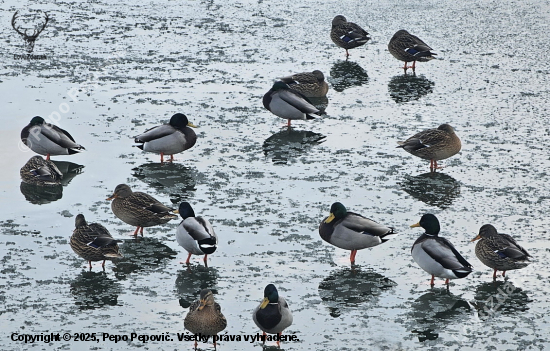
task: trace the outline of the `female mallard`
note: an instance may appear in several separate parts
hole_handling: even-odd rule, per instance
[[[195,334],[200,334],[203,336],[214,337],[220,332],[226,328],[227,322],[223,314],[222,314],[220,305],[215,302],[213,294],[210,289],[203,289],[200,293],[200,299],[192,303],[184,320],[184,327],[192,333]],[[214,338],[214,347],[216,347],[216,340]],[[197,342],[195,339],[195,350],[197,346]]]
[[[82,214],[77,214],[75,221],[75,229],[70,239],[70,245],[75,253],[89,262],[89,268],[92,268],[91,262],[103,260],[102,267],[105,268],[105,260],[124,257],[119,251],[118,242],[122,242],[114,239],[109,232],[103,225],[96,223],[87,224],[86,220]]]
[[[481,227],[478,235],[470,241],[481,240],[476,244],[475,251],[476,255],[482,263],[489,267],[494,269],[493,279],[496,279],[497,271],[503,271],[502,276],[505,276],[505,272],[508,270],[520,269],[525,267],[530,264],[529,255],[527,251],[519,245],[510,235],[498,233],[494,226],[487,224]]]
[[[173,154],[182,152],[194,146],[197,139],[195,132],[190,127],[196,128],[183,113],[177,113],[171,117],[169,124],[160,125],[147,130],[142,134],[135,137],[135,142],[142,144],[136,146],[144,151],[160,154],[162,164],[164,155],[170,155],[170,162],[173,162]]]
[[[440,229],[440,225],[438,219],[432,214],[424,214],[418,223],[411,225],[411,227],[421,227],[425,229],[425,233],[420,236],[415,242],[412,247],[411,252],[413,258],[418,265],[427,272],[432,275],[430,285],[434,286],[434,276],[446,278],[445,284],[449,285],[449,279],[453,279],[464,278],[473,271],[472,266],[467,262],[447,239],[438,236]]]
[[[281,81],[285,83],[289,86],[291,90],[295,91],[309,98],[314,98],[325,97],[328,91],[329,87],[322,72],[318,70],[313,70],[315,71],[293,74],[293,75],[280,78]]]
[[[32,156],[20,170],[20,175],[24,183],[33,184],[43,186],[60,185],[63,175],[56,165],[50,160],[45,160],[40,156]]]
[[[177,218],[177,216],[170,213],[175,210],[164,205],[153,197],[143,192],[133,192],[131,188],[125,184],[118,184],[114,192],[107,200],[112,200],[111,208],[114,214],[120,219],[126,223],[137,227],[133,235],[137,237],[138,229],[143,237],[143,228],[166,223],[172,219]]]
[[[21,132],[21,139],[24,144],[33,151],[41,155],[46,155],[46,160],[50,160],[50,155],[69,155],[77,153],[86,148],[76,143],[73,137],[66,131],[54,125],[45,122],[45,120],[41,117],[37,116],[32,118],[30,122]]]
[[[179,245],[183,247],[189,254],[185,264],[190,265],[190,259],[192,254],[197,255],[204,255],[204,262],[207,266],[207,255],[215,252],[217,248],[217,237],[212,226],[209,221],[200,216],[196,216],[191,206],[188,202],[182,202],[176,212],[179,213],[183,220],[177,228],[176,235],[176,239]]]
[[[345,49],[346,51],[346,57],[350,56],[348,50],[364,45],[369,40],[368,33],[357,24],[350,22],[342,15],[336,15],[332,21],[332,26],[330,34],[331,39],[336,45]]]
[[[391,39],[388,45],[389,52],[397,59],[405,62],[403,69],[406,71],[408,68],[412,68],[413,72],[415,71],[415,65],[416,61],[425,62],[435,58],[434,57],[435,53],[431,52],[432,48],[430,47],[417,37],[409,33],[405,30],[398,30]],[[407,62],[413,61],[413,66],[407,66]]]
[[[399,144],[398,148],[402,148],[411,154],[426,160],[430,160],[430,170],[434,171],[439,168],[437,164],[437,160],[442,160],[450,157],[458,153],[461,149],[461,142],[455,132],[454,128],[448,124],[442,124],[436,129],[427,129],[416,134],[404,141],[399,141],[398,144]]]
[[[291,120],[300,120],[313,119],[316,118],[310,115],[312,113],[320,115],[322,113],[316,107],[312,105],[308,99],[303,95],[290,89],[288,85],[281,81],[279,81],[274,83],[273,87],[263,96],[263,103],[264,107],[274,114],[280,117],[288,120],[288,128],[291,124]]]
[[[355,262],[355,257],[358,250],[379,245],[389,240],[395,236],[394,228],[385,226],[377,223],[359,214],[347,211],[344,205],[339,202],[334,202],[330,209],[330,215],[323,219],[319,227],[319,232],[322,239],[331,244],[342,249],[351,250],[350,260],[353,265]]]
[[[263,340],[265,345],[266,333],[278,335],[277,344],[279,347],[282,331],[291,325],[293,321],[293,317],[287,303],[283,297],[280,297],[276,288],[273,284],[268,284],[264,290],[264,298],[258,307],[257,306],[253,312],[253,319],[255,323],[263,332]]]

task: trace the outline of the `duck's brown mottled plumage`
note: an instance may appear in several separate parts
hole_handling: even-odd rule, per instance
[[[20,175],[24,183],[33,184],[43,186],[60,185],[63,177],[62,173],[54,163],[50,160],[46,160],[39,156],[32,156],[20,170]]]
[[[435,53],[430,51],[433,49],[416,36],[411,34],[405,30],[398,30],[391,39],[388,45],[389,52],[397,59],[405,62],[403,69],[406,71],[408,68],[412,68],[415,72],[415,61],[424,62],[434,59]],[[408,67],[406,62],[413,62],[412,66]]]
[[[294,74],[293,75],[280,78],[280,80],[287,84],[291,89],[307,97],[315,98],[320,97],[325,97],[327,93],[329,88],[328,84],[325,80],[324,74],[320,70],[315,70],[311,72],[306,72]]]
[[[358,25],[352,22],[348,22],[346,18],[342,15],[338,15],[334,17],[330,34],[331,39],[336,45],[345,49],[346,51],[346,57],[349,56],[348,50],[364,45],[370,38],[367,31],[366,31]]]
[[[220,305],[215,302],[212,291],[208,289],[201,290],[200,299],[192,303],[184,320],[184,327],[192,333],[207,336],[214,336],[216,335],[227,327],[227,323],[226,319],[222,313]],[[213,345],[216,345],[215,340]],[[195,348],[197,344],[195,341]]]

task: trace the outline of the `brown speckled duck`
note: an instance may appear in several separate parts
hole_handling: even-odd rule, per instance
[[[481,227],[478,235],[471,242],[479,240],[475,248],[476,255],[482,263],[489,267],[494,269],[493,279],[496,279],[497,271],[503,271],[502,276],[505,276],[505,271],[524,268],[531,263],[529,259],[529,253],[516,242],[510,235],[504,234],[499,234],[494,226],[487,224]]]
[[[442,124],[436,129],[427,129],[416,134],[404,141],[398,142],[399,146],[398,147],[403,149],[411,154],[426,160],[430,160],[430,170],[433,171],[443,167],[438,167],[437,161],[448,158],[458,153],[461,149],[461,142],[455,132],[454,128],[448,124]]]
[[[22,181],[29,184],[33,184],[41,186],[47,186],[60,185],[63,175],[56,165],[50,160],[46,160],[39,156],[32,156],[20,170],[20,174]]]
[[[330,34],[331,39],[336,45],[345,49],[346,51],[346,57],[350,56],[348,50],[361,46],[367,43],[370,38],[368,36],[368,32],[355,23],[349,22],[347,20],[343,15],[338,15],[334,17]]]
[[[90,270],[92,267],[91,262],[103,260],[102,267],[105,268],[105,260],[124,257],[119,251],[118,241],[114,239],[109,232],[103,225],[96,223],[87,224],[84,215],[78,214],[75,220],[75,228],[71,237],[70,238],[70,245],[74,252],[89,262]]]
[[[315,70],[311,72],[307,72],[299,73],[284,77],[279,79],[290,86],[290,89],[300,93],[308,98],[312,98],[325,97],[327,93],[329,88],[328,84],[325,80],[325,76],[320,70]]]
[[[107,200],[112,200],[111,208],[114,214],[120,219],[126,223],[137,227],[133,235],[137,237],[138,229],[143,237],[143,228],[166,223],[172,219],[177,218],[177,215],[169,213],[175,210],[166,206],[161,203],[153,197],[143,192],[133,192],[131,188],[125,184],[118,184],[114,192]]]
[[[389,42],[388,47],[389,52],[397,59],[405,62],[403,68],[406,73],[407,68],[412,68],[413,72],[415,71],[415,65],[417,61],[424,62],[434,59],[435,53],[431,52],[432,48],[430,47],[417,37],[404,30],[399,30],[394,35]],[[413,62],[413,66],[407,66],[407,62]]]
[[[184,327],[192,333],[195,334],[200,334],[204,336],[215,336],[227,327],[227,323],[226,319],[222,313],[220,305],[215,302],[213,294],[210,289],[203,289],[200,293],[200,299],[192,303],[184,320]],[[214,347],[216,347],[216,342],[214,339]],[[197,346],[197,341],[195,341],[195,349]]]

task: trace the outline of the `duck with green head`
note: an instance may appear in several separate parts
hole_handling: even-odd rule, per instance
[[[291,325],[293,321],[293,317],[286,301],[283,297],[279,296],[277,289],[273,284],[268,284],[264,290],[264,298],[258,307],[257,306],[253,312],[253,319],[255,323],[263,332],[263,340],[265,344],[266,333],[278,335],[277,345],[280,346],[280,338],[284,329],[285,329]]]
[[[496,279],[497,271],[502,271],[502,276],[505,276],[506,271],[524,268],[531,263],[530,259],[531,255],[522,247],[508,234],[499,234],[494,226],[487,224],[481,227],[478,235],[471,242],[479,240],[475,248],[476,255],[482,263],[489,267],[494,269],[493,279]]]
[[[431,275],[430,285],[433,286],[435,277],[439,277],[446,278],[445,284],[448,286],[450,279],[464,278],[473,271],[472,267],[455,248],[449,240],[438,236],[440,231],[440,225],[437,217],[432,214],[424,214],[418,223],[411,225],[411,227],[422,227],[426,231],[415,242],[412,247],[411,252],[414,261],[423,269]]]
[[[396,235],[394,228],[382,225],[359,214],[347,211],[346,207],[341,202],[336,202],[331,205],[329,216],[323,219],[319,227],[319,232],[322,239],[331,244],[342,249],[351,250],[350,261],[354,265],[357,251],[363,249],[379,245],[388,241]]]

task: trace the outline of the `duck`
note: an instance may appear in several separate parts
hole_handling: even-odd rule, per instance
[[[74,139],[67,131],[45,121],[43,117],[37,116],[33,117],[28,125],[21,130],[21,139],[24,145],[33,151],[41,155],[46,155],[46,160],[50,160],[50,155],[71,155],[80,152],[86,148],[76,143]]]
[[[436,53],[431,52],[432,48],[429,46],[416,36],[411,34],[407,31],[402,29],[396,32],[391,39],[388,45],[389,52],[397,59],[405,62],[403,68],[406,74],[407,69],[410,68],[415,72],[415,65],[417,61],[422,62],[426,62],[435,58]],[[407,62],[413,62],[412,66],[407,66]]]
[[[480,228],[479,233],[475,238],[471,240],[473,242],[479,240],[475,247],[475,251],[476,255],[482,263],[494,270],[493,279],[497,278],[497,271],[502,271],[502,276],[505,276],[506,271],[524,268],[528,266],[531,262],[529,258],[533,257],[508,234],[499,234],[494,226],[490,224],[485,224]]]
[[[137,147],[144,151],[160,154],[162,164],[164,161],[164,155],[170,155],[170,162],[173,162],[173,155],[189,149],[195,145],[197,137],[194,131],[188,127],[196,128],[198,127],[189,121],[187,116],[181,113],[176,113],[171,118],[169,123],[154,127],[135,137],[135,143],[138,143]]]
[[[30,158],[24,166],[20,170],[20,174],[22,181],[29,184],[33,184],[41,186],[51,186],[60,185],[63,178],[63,174],[51,160],[46,160],[42,157],[37,155]]]
[[[253,310],[253,320],[258,327],[263,331],[263,342],[265,345],[266,333],[278,335],[277,342],[277,346],[280,346],[280,340],[283,331],[293,323],[293,316],[285,299],[279,295],[276,287],[272,284],[268,284],[264,290],[264,298],[260,304]]]
[[[443,167],[439,166],[438,165],[437,161],[445,159],[455,155],[461,150],[461,142],[454,129],[451,125],[445,123],[440,125],[438,128],[424,130],[416,134],[404,141],[398,141],[398,148],[402,148],[406,151],[413,155],[430,161],[430,169],[432,172]]]
[[[216,341],[215,336],[227,327],[227,321],[221,311],[221,306],[215,302],[213,292],[208,289],[202,289],[200,293],[200,298],[191,304],[188,312],[184,320],[184,327],[192,333],[210,337],[212,335],[214,342],[214,348],[216,348]],[[195,350],[197,347],[197,340],[195,340]]]
[[[106,200],[112,200],[111,209],[116,216],[124,222],[137,227],[133,235],[137,237],[138,229],[143,237],[143,228],[166,223],[178,216],[171,213],[174,209],[166,206],[161,203],[152,196],[142,192],[135,192],[126,184],[120,184],[115,187],[114,193]]]
[[[196,216],[192,206],[187,202],[183,202],[179,205],[179,209],[174,212],[179,213],[182,219],[176,231],[176,239],[179,245],[189,253],[185,264],[189,266],[191,255],[204,255],[204,259],[205,267],[207,264],[207,256],[215,252],[217,248],[218,238],[210,222],[206,219],[200,216]]]
[[[397,235],[393,227],[382,225],[359,214],[352,212],[348,212],[345,206],[341,202],[336,202],[331,205],[329,216],[324,218],[320,224],[319,229],[319,234],[323,240],[337,247],[347,250],[351,250],[350,260],[351,264],[355,264],[355,258],[358,250],[376,246],[386,242]]]
[[[446,278],[445,284],[449,287],[449,280],[463,278],[469,275],[473,270],[472,265],[468,263],[464,257],[457,251],[450,241],[438,235],[440,231],[440,223],[436,216],[432,214],[424,214],[418,223],[412,225],[409,227],[422,227],[426,231],[414,243],[411,250],[412,257],[417,264],[428,273],[432,275],[430,285],[433,286],[435,277],[439,277]]]
[[[338,46],[346,50],[346,58],[350,56],[348,50],[364,45],[370,40],[369,33],[355,23],[349,22],[347,20],[343,15],[336,15],[332,21],[332,26],[330,36],[333,42]]]
[[[290,88],[290,89],[303,95],[309,98],[314,98],[325,97],[327,93],[329,88],[328,84],[325,80],[324,74],[319,70],[315,70],[311,72],[307,72],[297,73],[289,76],[278,78],[283,82],[287,84]]]
[[[288,120],[287,126],[291,127],[291,120],[307,120],[316,118],[310,115],[313,114],[321,115],[323,113],[311,104],[308,98],[298,92],[291,90],[288,84],[278,80],[267,93],[263,97],[263,104],[265,108],[277,116]]]
[[[98,223],[94,223],[88,224],[83,214],[78,214],[75,219],[75,228],[71,237],[70,238],[70,245],[73,251],[78,255],[88,261],[90,270],[92,267],[91,261],[99,261],[103,260],[102,267],[105,268],[105,262],[107,259],[122,258],[123,256],[120,252],[118,244],[121,240],[115,240],[104,226]]]

